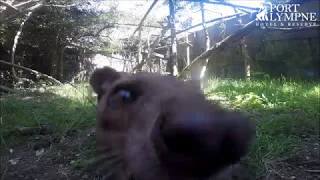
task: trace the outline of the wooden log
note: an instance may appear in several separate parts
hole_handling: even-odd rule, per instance
[[[10,63],[3,60],[0,60],[0,63],[5,64],[10,66],[14,66],[14,67],[18,68],[31,72],[35,74],[43,77],[50,80],[55,83],[59,85],[62,85],[62,83],[54,78],[52,77],[37,71],[32,69],[28,68],[15,64]]]

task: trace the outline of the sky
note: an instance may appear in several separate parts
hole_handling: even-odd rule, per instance
[[[148,9],[151,5],[154,0],[114,0],[118,5],[118,10],[123,11],[121,12],[131,13],[132,17],[127,17],[119,21],[118,23],[127,23],[138,24]],[[207,20],[230,15],[235,14],[234,9],[230,7],[224,6],[218,6],[210,4],[205,4],[205,16]],[[151,18],[153,21],[155,20],[159,21],[169,15],[169,10],[168,6],[162,6],[163,0],[159,0],[157,4],[149,14],[147,19]],[[118,70],[122,71],[123,67],[121,61],[113,60],[111,62],[109,58],[98,55],[94,60],[94,62],[98,67],[107,66],[111,66]],[[111,38],[114,39],[123,38],[127,38],[131,36],[136,27],[124,27],[116,30],[112,33]],[[189,12],[182,12],[176,15],[177,19],[182,21],[187,18],[191,17],[193,18],[192,25],[196,24],[201,23],[201,12]],[[232,0],[227,2],[229,2],[236,5],[240,5],[252,7],[261,7],[263,0]],[[153,35],[151,34],[157,35],[160,33],[161,29],[148,29],[142,33],[147,36]],[[203,28],[200,26],[197,28],[192,29],[192,32]],[[101,5],[98,9],[105,9],[107,6]],[[177,25],[177,31],[179,28]]]
[[[118,0],[119,5],[118,9],[124,11],[140,11],[138,12],[143,14],[142,15],[147,11],[148,7],[152,4],[153,0]],[[233,13],[235,13],[234,12],[233,8],[225,6],[222,6],[218,7],[215,5],[205,3],[205,9],[208,9],[208,14],[211,14],[210,11],[215,11],[217,12],[215,16],[221,16],[221,15],[217,13],[222,13],[222,15],[229,15]],[[251,7],[261,7],[261,3],[265,1],[263,0],[230,0],[226,2],[229,2],[236,5],[241,5]],[[160,0],[152,11],[156,12],[156,14],[164,14],[168,15],[169,11],[168,7],[160,7],[163,1],[164,0]],[[199,12],[200,13],[194,13],[190,15],[196,19],[201,19],[201,13]],[[140,8],[133,6],[133,4],[139,4]]]
[[[125,12],[129,12],[133,14],[138,18],[138,22],[136,24],[140,21],[146,12],[153,2],[153,0],[115,0],[119,5],[118,10]],[[233,7],[223,6],[219,6],[205,3],[205,16],[207,20],[230,15],[235,14]],[[165,1],[160,0],[148,16],[147,19],[151,18],[155,18],[159,19],[164,18],[169,15],[169,10],[168,6],[164,6],[161,4]],[[176,15],[176,19],[182,21],[186,19],[191,17],[193,19],[192,24],[193,25],[201,23],[201,11],[196,12],[188,11],[186,12],[181,12]],[[229,2],[236,5],[240,5],[252,7],[261,7],[264,0],[231,0],[227,2]],[[132,23],[132,20],[124,19],[122,23]],[[181,27],[177,26],[176,27],[177,30],[181,30]],[[127,30],[127,33],[129,33],[128,31],[133,32],[134,28],[131,31]],[[159,32],[155,32],[155,34],[159,34]],[[196,27],[193,31],[198,29]]]

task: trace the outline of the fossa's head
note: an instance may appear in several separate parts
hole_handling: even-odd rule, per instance
[[[102,153],[111,152],[118,159],[117,164],[122,171],[122,179],[149,180],[176,180],[201,179],[213,176],[229,166],[238,162],[247,152],[249,144],[255,133],[255,129],[251,122],[240,113],[226,111],[217,105],[209,103],[202,92],[191,84],[178,80],[174,77],[148,73],[130,74],[116,71],[108,66],[94,72],[90,80],[91,86],[98,95],[97,124],[97,150]]]

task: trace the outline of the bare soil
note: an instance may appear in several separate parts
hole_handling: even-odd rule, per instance
[[[2,148],[1,169],[1,180],[23,180],[21,179],[30,180],[69,180],[92,179],[100,179],[100,175],[93,173],[88,174],[82,169],[74,168],[73,164],[80,161],[84,156],[90,145],[94,140],[94,136],[95,132],[93,128],[88,130],[78,131],[71,131],[60,137],[54,137],[51,135],[42,136],[38,135],[26,137],[17,145],[9,149],[4,147]]]
[[[319,140],[312,140],[308,138],[304,138],[304,147],[300,149],[297,153],[293,155],[289,158],[285,157],[275,161],[266,162],[265,167],[268,173],[261,179],[281,180],[279,179],[292,180],[316,180],[320,179],[320,151]]]
[[[87,173],[81,168],[75,168],[74,164],[86,158],[84,154],[88,151],[88,147],[92,147],[92,143],[94,140],[95,133],[94,129],[87,129],[89,130],[75,131],[71,131],[62,137],[54,137],[51,135],[30,135],[21,140],[16,146],[8,148],[1,146],[1,180],[62,180],[101,179],[101,176],[97,173]],[[274,161],[266,162],[265,169],[266,167],[268,173],[264,176],[256,179],[262,179],[275,180],[279,179],[296,180],[309,180],[320,179],[320,169],[319,142],[315,142],[305,137],[305,145],[299,153],[290,158],[285,158]]]

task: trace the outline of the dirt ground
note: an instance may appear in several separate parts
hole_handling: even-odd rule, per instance
[[[6,180],[64,180],[94,179],[97,180],[101,178],[99,174],[93,173],[88,174],[81,169],[74,168],[73,164],[84,157],[85,151],[87,151],[88,145],[93,142],[95,133],[94,128],[82,131],[74,131],[68,132],[65,136],[57,138],[50,135],[44,136],[36,135],[28,137],[26,141],[12,148],[11,152],[2,150],[2,163],[1,176]]]
[[[320,151],[319,140],[317,141],[310,140],[309,138],[304,138],[304,147],[290,158],[285,157],[280,159],[276,161],[266,162],[265,167],[268,173],[261,179],[272,180],[284,179],[287,180],[315,180],[320,179],[320,155],[319,157]]]
[[[88,179],[97,180],[102,178],[98,173],[86,173],[80,168],[74,168],[73,164],[77,161],[83,159],[85,153],[88,149],[89,144],[93,142],[95,133],[94,129],[88,129],[88,130],[68,132],[65,136],[58,138],[54,138],[50,135],[44,136],[36,135],[28,136],[25,140],[14,147],[10,147],[11,151],[4,147],[1,148],[2,153],[1,164],[1,174],[2,180],[73,180]],[[313,142],[306,138],[305,139],[305,146],[299,154],[289,159],[285,158],[278,161],[265,163],[268,173],[265,177],[256,179],[268,179],[272,180],[279,179],[290,179],[303,180],[320,179],[320,174],[319,149],[320,147],[318,142]]]

